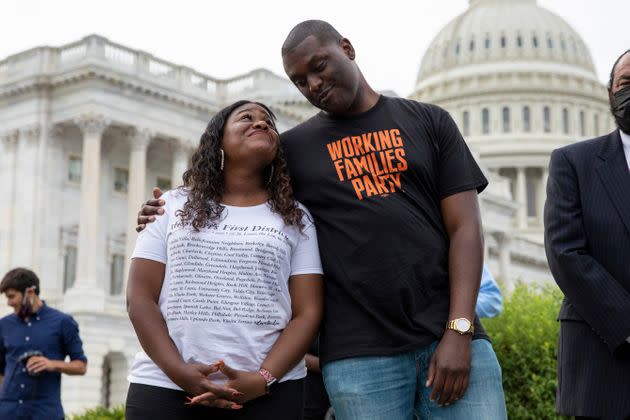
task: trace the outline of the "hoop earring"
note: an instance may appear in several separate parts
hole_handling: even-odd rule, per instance
[[[223,149],[220,149],[220,171],[221,173],[224,169],[224,153]]]
[[[268,187],[270,185],[273,178],[274,172],[274,167],[272,164],[271,167],[269,178],[267,184]]]

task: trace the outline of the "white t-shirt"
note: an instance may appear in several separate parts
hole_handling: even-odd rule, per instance
[[[165,275],[159,299],[159,306],[168,328],[169,334],[185,361],[209,364],[221,360],[233,368],[248,371],[257,371],[273,345],[292,317],[288,280],[291,275],[322,273],[315,228],[310,215],[303,206],[305,212],[303,233],[296,227],[286,225],[280,215],[272,212],[268,204],[246,207],[225,206],[218,227],[203,229],[196,233],[190,226],[183,227],[175,211],[182,209],[187,199],[186,191],[175,190],[164,193],[165,211],[139,235],[132,258],[143,258],[165,263]],[[128,378],[130,382],[180,390],[143,351],[136,356]],[[303,359],[280,380],[302,379],[307,374]],[[225,375],[219,374],[210,377],[218,382],[226,381]]]

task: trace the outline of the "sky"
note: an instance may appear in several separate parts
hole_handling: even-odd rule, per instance
[[[306,19],[322,19],[330,22],[353,43],[357,54],[357,61],[369,83],[377,90],[392,90],[404,96],[412,92],[423,54],[439,30],[468,7],[468,0],[388,0],[384,1],[322,0],[315,2],[229,0],[225,1],[195,0],[164,1],[160,0],[27,0],[13,1],[5,0],[0,5],[0,59],[36,46],[58,46],[78,40],[87,35],[96,33],[133,49],[143,50],[168,61],[189,67],[214,77],[229,78],[262,67],[284,76],[280,53],[282,42],[293,26]],[[561,16],[579,32],[591,52],[599,79],[604,83],[616,57],[630,47],[630,35],[626,29],[630,20],[630,7],[627,0],[538,0],[538,4]]]

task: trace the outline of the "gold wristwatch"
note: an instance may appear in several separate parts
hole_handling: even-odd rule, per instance
[[[458,318],[448,321],[445,329],[450,329],[455,331],[462,335],[467,334],[474,334],[474,327],[471,321],[465,318]]]

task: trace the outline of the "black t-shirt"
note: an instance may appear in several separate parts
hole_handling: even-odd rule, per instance
[[[448,266],[449,239],[442,219],[440,201],[450,195],[472,189],[483,190],[488,183],[476,163],[450,115],[439,107],[404,99],[381,96],[377,104],[367,112],[351,118],[334,118],[321,113],[281,135],[297,198],[309,209],[316,222],[321,257],[326,278],[324,318],[320,338],[320,356],[323,362],[350,357],[398,354],[430,343],[442,336],[447,321],[450,301]],[[487,338],[479,321],[475,319],[475,336]]]

